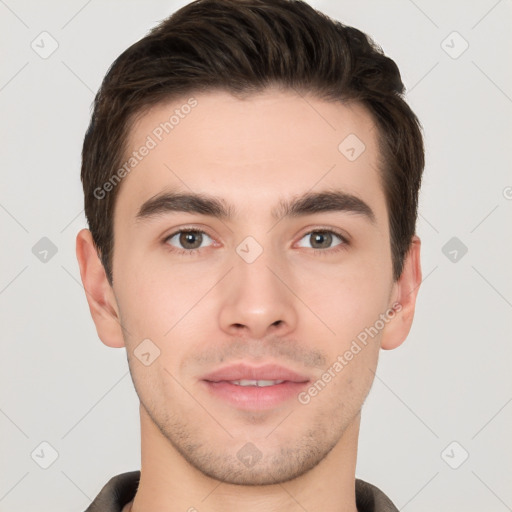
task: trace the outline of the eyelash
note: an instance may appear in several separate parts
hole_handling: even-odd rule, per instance
[[[326,249],[319,249],[313,248],[311,249],[315,255],[319,255],[324,256],[346,250],[347,246],[350,244],[346,236],[340,232],[331,228],[318,228],[304,233],[300,239],[301,240],[308,235],[319,232],[322,233],[329,233],[338,237],[342,242],[333,247]],[[168,241],[178,234],[185,233],[197,233],[204,234],[213,239],[208,233],[200,229],[192,228],[183,228],[167,236],[163,239],[163,243],[172,253],[180,255],[194,256],[201,251],[198,249],[194,249],[188,250],[184,249],[180,249],[170,245]]]

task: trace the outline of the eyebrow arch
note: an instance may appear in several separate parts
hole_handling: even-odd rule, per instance
[[[341,211],[360,215],[370,222],[375,223],[375,215],[370,206],[357,196],[341,191],[310,192],[298,197],[286,200],[282,199],[278,203],[278,207],[271,210],[272,218],[281,219],[285,217],[298,217],[323,212],[332,212]],[[136,216],[136,220],[145,220],[172,212],[181,212],[192,213],[210,216],[224,220],[232,219],[236,212],[235,208],[219,198],[201,193],[177,192],[162,192],[152,197],[142,204]]]

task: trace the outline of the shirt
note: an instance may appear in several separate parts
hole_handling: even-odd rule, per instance
[[[133,471],[120,474],[111,478],[103,488],[85,512],[122,512],[123,507],[134,498],[138,487],[140,476],[140,471]],[[399,512],[389,498],[379,489],[375,486],[356,478],[355,491],[356,489],[356,504],[358,512]]]

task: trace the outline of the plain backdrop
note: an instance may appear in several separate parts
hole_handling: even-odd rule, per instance
[[[405,0],[379,1],[311,0],[312,6],[371,35],[398,64],[408,90],[407,98],[424,126],[428,160],[421,194],[418,233],[422,239],[423,279],[414,324],[408,340],[397,350],[382,353],[375,383],[363,410],[357,476],[382,488],[400,509],[409,512],[431,511],[500,512],[512,509],[512,380],[512,319],[512,170],[512,2],[508,0],[448,1]],[[145,2],[101,0],[44,1],[0,0],[0,43],[2,50],[0,74],[0,224],[2,247],[0,254],[0,512],[53,511],[83,511],[112,475],[140,468],[138,402],[128,371],[125,349],[109,349],[99,341],[86,303],[74,251],[76,232],[86,226],[79,173],[81,147],[94,94],[112,61],[154,25],[187,2],[153,0]]]

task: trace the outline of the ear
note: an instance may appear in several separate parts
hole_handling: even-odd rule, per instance
[[[399,279],[394,283],[391,295],[392,299],[390,305],[395,311],[395,315],[384,329],[381,344],[381,348],[388,350],[393,349],[401,345],[408,335],[412,324],[415,310],[416,299],[422,279],[420,259],[420,253],[421,241],[417,235],[414,235],[410,247],[404,261],[403,271]]]
[[[113,290],[108,280],[102,263],[100,259],[90,231],[83,228],[78,234],[76,240],[76,255],[79,263],[81,279],[84,287],[90,311],[99,337],[104,344],[110,347],[119,348],[125,346],[118,308]]]

